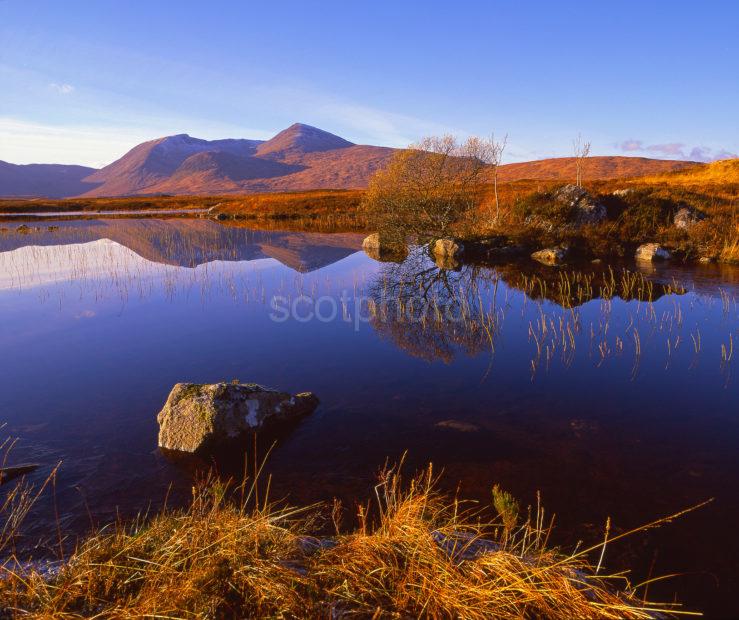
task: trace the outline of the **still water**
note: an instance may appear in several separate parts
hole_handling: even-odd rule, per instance
[[[544,505],[558,516],[555,541],[570,551],[577,542],[601,539],[606,517],[611,516],[614,534],[714,497],[713,503],[666,526],[609,547],[605,563],[611,571],[630,565],[636,584],[652,574],[683,573],[650,588],[650,597],[673,598],[714,615],[739,614],[739,542],[732,528],[739,520],[739,271],[723,266],[692,267],[589,264],[553,270],[528,262],[436,267],[420,249],[400,264],[376,262],[361,251],[361,235],[249,230],[197,219],[98,220],[47,221],[22,235],[11,222],[0,234],[0,420],[7,422],[6,433],[20,438],[10,461],[42,464],[30,478],[38,483],[61,461],[55,489],[46,494],[29,517],[25,545],[53,555],[58,527],[70,539],[98,525],[187,498],[199,462],[168,457],[156,449],[156,416],[174,383],[239,379],[289,391],[314,391],[322,401],[317,411],[279,439],[268,460],[273,496],[301,503],[340,498],[349,509],[369,496],[379,467],[405,454],[408,471],[433,461],[449,490],[486,503],[496,482],[528,504],[541,492]],[[214,463],[228,472],[230,456]]]

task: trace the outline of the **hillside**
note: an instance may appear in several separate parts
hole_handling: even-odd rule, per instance
[[[688,167],[678,171],[659,175],[645,176],[641,181],[652,183],[667,183],[677,185],[726,184],[739,184],[739,158],[716,161],[706,164],[700,164]]]
[[[193,155],[205,152],[220,152],[242,157],[250,157],[255,154],[257,146],[262,142],[255,140],[220,140],[210,141],[193,138],[186,134],[180,134],[146,142],[135,147],[119,159],[87,177],[86,181],[100,184],[94,189],[85,193],[86,196],[102,196],[131,195],[141,193],[153,193],[147,189],[170,178]]]
[[[703,164],[679,160],[664,160],[639,157],[609,156],[596,156],[587,158],[583,167],[583,175],[586,180],[604,180],[645,176],[703,166]],[[576,161],[574,157],[562,157],[502,165],[499,169],[499,180],[506,181],[529,180],[561,180],[574,179],[576,175]]]

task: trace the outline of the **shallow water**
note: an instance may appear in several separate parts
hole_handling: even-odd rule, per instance
[[[155,215],[159,216],[172,215],[190,215],[207,212],[208,208],[190,208],[188,209],[159,209],[119,210],[81,211],[35,212],[26,211],[22,212],[0,212],[0,219],[7,219],[12,220],[32,218],[55,219],[69,217],[88,217],[93,218],[103,216],[113,217],[118,216],[132,216],[139,217]]]
[[[200,220],[105,220],[48,222],[58,229],[0,234],[0,416],[19,440],[11,459],[43,464],[32,478],[39,483],[57,462],[62,461],[55,491],[37,505],[29,522],[27,544],[40,540],[51,549],[56,532],[55,504],[62,532],[75,536],[91,526],[160,506],[169,491],[170,503],[186,499],[198,461],[168,458],[156,449],[156,416],[174,382],[212,382],[237,378],[289,391],[313,390],[322,400],[318,410],[279,439],[269,458],[273,495],[301,503],[340,497],[349,508],[370,494],[376,472],[386,459],[398,460],[406,450],[408,471],[432,461],[444,474],[445,484],[465,497],[486,501],[495,482],[530,504],[540,490],[546,509],[557,514],[557,543],[593,542],[601,537],[606,516],[612,516],[614,534],[713,497],[714,503],[669,525],[607,548],[606,567],[633,566],[635,583],[652,574],[687,573],[649,588],[651,597],[677,597],[690,607],[718,614],[739,613],[733,592],[739,585],[739,545],[731,529],[739,519],[739,378],[736,367],[739,343],[739,271],[723,266],[588,265],[555,270],[524,262],[440,270],[419,250],[402,265],[376,262],[361,252],[361,235],[257,231]],[[236,459],[223,456],[215,463],[226,476]]]

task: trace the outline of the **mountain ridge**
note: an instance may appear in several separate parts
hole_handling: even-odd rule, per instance
[[[317,189],[365,189],[373,174],[387,165],[397,149],[368,145],[359,145],[324,130],[301,123],[295,123],[268,140],[236,139],[205,140],[185,134],[177,134],[143,142],[101,169],[50,164],[35,164],[24,166],[0,162],[0,196],[9,197],[45,196],[50,198],[136,196],[169,194],[192,195],[297,191]],[[703,165],[697,162],[621,156],[595,156],[587,159],[584,171],[586,179],[596,180],[664,174]],[[564,157],[501,165],[499,169],[499,181],[531,180],[568,180],[575,177],[575,158]]]

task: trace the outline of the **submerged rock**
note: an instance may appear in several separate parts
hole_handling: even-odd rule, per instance
[[[21,464],[23,465],[0,467],[0,485],[4,484],[16,478],[35,471],[40,466],[37,464]]]
[[[635,258],[640,261],[668,260],[672,258],[671,252],[657,243],[647,243],[639,246],[636,251]]]
[[[159,430],[158,443],[159,447],[177,451],[192,452],[213,448],[278,422],[285,422],[311,413],[319,403],[317,397],[309,392],[293,395],[267,389],[256,384],[225,383],[207,384],[179,383],[173,387],[163,408],[158,415]]]
[[[459,420],[453,419],[445,420],[436,423],[435,426],[439,428],[451,429],[462,432],[475,432],[480,430],[477,425]]]
[[[677,211],[673,219],[673,223],[678,229],[687,230],[699,222],[705,219],[705,215],[701,212],[691,207],[683,207]]]
[[[567,255],[567,247],[561,247],[546,248],[535,252],[531,254],[531,258],[545,265],[550,266],[560,265],[564,263]]]

